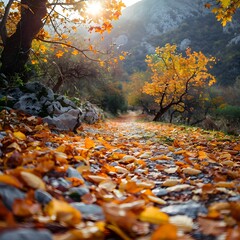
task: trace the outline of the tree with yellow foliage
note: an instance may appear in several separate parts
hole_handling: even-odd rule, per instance
[[[25,66],[29,58],[33,40],[36,39],[41,42],[57,44],[63,47],[72,48],[73,54],[81,53],[88,58],[88,53],[95,51],[91,45],[86,49],[82,49],[81,46],[75,46],[70,42],[69,37],[73,32],[76,32],[79,26],[86,26],[89,32],[97,32],[101,34],[106,31],[111,31],[112,27],[111,21],[118,19],[121,14],[121,10],[125,6],[121,0],[47,0],[8,0],[7,5],[2,1],[0,4],[0,28],[1,44],[3,48],[1,56],[1,63],[0,74],[6,76],[8,83],[11,83],[13,77],[17,74],[24,80]],[[59,51],[57,57],[62,56],[64,51]]]
[[[224,27],[227,23],[227,22],[231,22],[233,16],[240,7],[240,0],[215,0],[217,1],[212,1],[205,4],[205,8],[206,7],[213,10],[211,11],[215,14],[218,21],[222,21],[221,22]]]
[[[189,98],[190,93],[195,89],[199,89],[198,94],[202,94],[200,90],[204,88],[204,86],[210,86],[216,82],[216,80],[214,76],[210,74],[207,67],[211,64],[215,62],[215,58],[211,57],[207,57],[201,52],[193,52],[189,49],[186,50],[186,56],[177,52],[177,46],[175,45],[166,44],[165,47],[159,48],[161,47],[156,48],[155,54],[147,56],[146,60],[151,76],[151,82],[146,82],[143,88],[143,92],[154,97],[155,102],[159,105],[159,110],[155,116],[154,121],[158,121],[171,107],[182,108],[186,99]]]

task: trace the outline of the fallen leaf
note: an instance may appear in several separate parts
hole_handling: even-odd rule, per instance
[[[226,231],[226,224],[222,221],[212,220],[204,218],[199,217],[198,219],[198,223],[202,232],[206,235],[209,235],[218,236],[222,234]]]
[[[145,210],[140,213],[139,218],[140,220],[144,222],[148,222],[154,224],[164,224],[169,222],[169,216],[165,213],[161,212],[159,208],[153,207],[147,207]]]
[[[193,219],[187,216],[183,215],[179,215],[171,217],[170,218],[170,223],[174,225],[180,230],[184,232],[191,232],[193,230],[194,226]]]
[[[3,183],[11,185],[17,188],[22,188],[23,186],[23,184],[16,178],[14,176],[3,174],[4,175],[0,175],[0,182]]]
[[[192,188],[192,186],[187,184],[180,184],[182,185],[177,185],[170,187],[169,186],[166,190],[169,192],[180,191],[190,188]]]
[[[189,168],[184,168],[183,171],[184,174],[191,175],[197,175],[201,173],[201,171],[193,168],[187,167]]]
[[[26,138],[26,135],[19,131],[13,133],[14,137],[18,139],[23,141],[26,140],[27,136]]]
[[[156,231],[152,234],[151,239],[152,240],[176,240],[178,239],[177,232],[177,227],[172,224],[165,224],[160,226],[159,226]]]
[[[45,208],[45,213],[53,219],[51,220],[56,220],[65,224],[72,226],[81,222],[81,213],[76,209],[66,202],[55,199],[52,199]]]
[[[85,148],[90,149],[95,147],[95,144],[93,140],[89,138],[86,138],[85,141]]]
[[[20,174],[25,183],[30,187],[31,187],[35,189],[40,189],[45,190],[46,186],[45,188],[45,183],[37,176],[31,173],[22,171],[21,174]]]

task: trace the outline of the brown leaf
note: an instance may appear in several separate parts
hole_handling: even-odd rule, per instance
[[[26,217],[31,216],[40,212],[41,211],[41,207],[40,204],[32,202],[31,200],[27,199],[16,199],[14,202],[13,207],[13,211],[14,215],[21,217]]]
[[[198,223],[202,232],[206,235],[209,235],[218,236],[222,234],[226,231],[226,224],[222,221],[211,220],[209,219],[199,217],[198,219]]]

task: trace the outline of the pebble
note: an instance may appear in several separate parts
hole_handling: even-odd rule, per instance
[[[71,183],[63,178],[58,178],[57,181],[58,179],[59,186],[61,186],[65,188],[70,188],[71,187]]]
[[[89,189],[85,187],[74,187],[70,189],[69,188],[68,194],[69,194],[71,198],[75,198],[75,196],[78,197],[82,197],[84,195],[89,193]]]
[[[25,194],[23,192],[16,188],[15,187],[4,184],[0,184],[0,195],[5,206],[10,210],[12,210],[12,206],[16,198],[17,199],[23,199],[25,198]]]
[[[67,177],[70,177],[68,178],[73,177],[78,178],[82,180],[84,180],[81,174],[75,169],[71,167],[69,167],[67,171]]]
[[[77,203],[72,203],[71,205],[79,211],[80,211],[84,219],[89,220],[97,221],[104,220],[105,218],[104,213],[101,207],[95,204],[91,204]]]
[[[39,189],[37,190],[36,190],[34,194],[35,198],[40,204],[45,205],[49,203],[52,199],[52,196],[47,192]]]
[[[167,190],[163,188],[155,188],[157,189],[153,189],[152,192],[154,194],[158,197],[164,196],[168,194]]]
[[[173,205],[161,208],[161,211],[166,213],[172,216],[179,215],[185,215],[194,219],[200,214],[198,213],[205,214],[207,213],[207,209],[202,205],[199,203],[193,201],[189,201],[189,202],[178,204],[173,204]]]
[[[39,231],[31,229],[20,229],[16,230],[12,230],[8,232],[5,232],[0,235],[0,240],[37,240],[52,240],[53,238],[51,233],[47,230],[39,230]]]

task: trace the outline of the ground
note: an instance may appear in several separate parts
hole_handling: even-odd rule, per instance
[[[88,239],[129,240],[133,239],[146,240],[202,239],[215,240],[215,239],[240,240],[240,182],[239,178],[240,148],[240,142],[238,137],[230,136],[220,132],[212,132],[197,128],[161,123],[147,122],[133,112],[127,115],[93,125],[82,125],[75,134],[68,132],[60,132],[43,124],[39,118],[28,116],[14,111],[10,112],[2,111],[0,118],[0,155],[1,159],[0,192],[0,240],[11,239],[42,239],[67,240]]]

